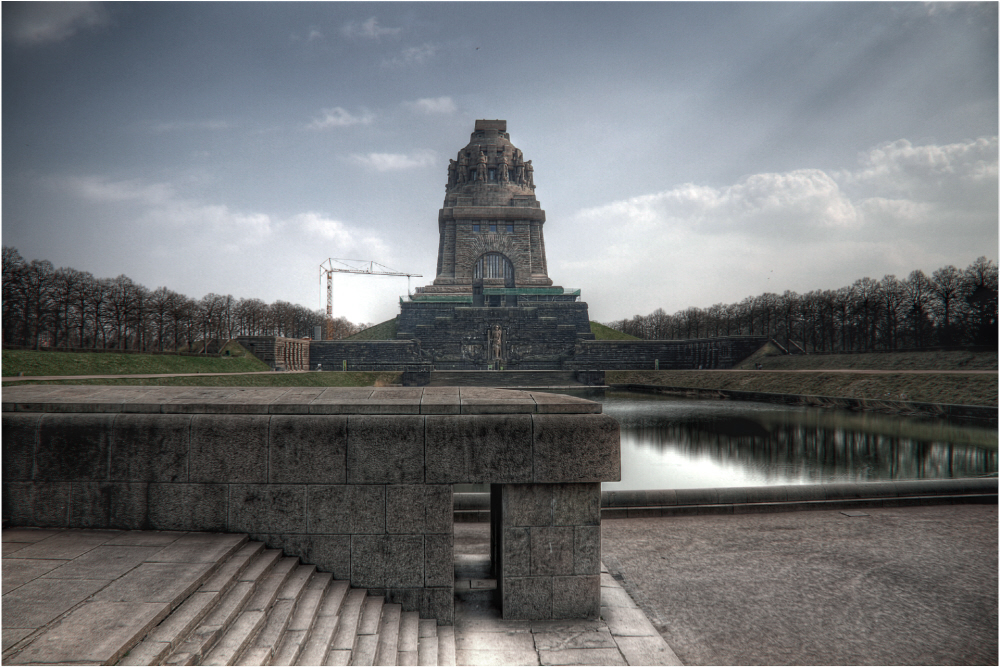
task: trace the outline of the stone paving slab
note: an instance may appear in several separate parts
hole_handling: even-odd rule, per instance
[[[10,558],[3,563],[2,574],[2,594],[4,595],[26,583],[37,578],[71,561],[67,560],[41,559],[18,559]]]
[[[291,388],[221,388],[60,386],[33,385],[5,388],[2,406],[3,412],[54,412],[208,414],[454,414],[527,413],[594,414],[602,412],[602,404],[581,398],[543,392],[475,387],[395,387],[375,388],[353,387],[317,389]]]
[[[111,580],[81,580],[35,579],[4,595],[2,601],[2,628],[39,628],[54,620],[108,584]]]
[[[92,601],[84,604],[43,632],[23,651],[4,663],[9,664],[95,662],[102,664],[112,664],[124,654],[128,647],[144,635],[170,611],[161,604],[140,602],[102,602]]]

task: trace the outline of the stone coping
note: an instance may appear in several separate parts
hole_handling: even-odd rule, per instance
[[[210,414],[409,414],[600,414],[603,404],[581,398],[538,391],[526,391],[477,387],[264,387],[254,388],[196,387],[132,387],[89,385],[34,385],[3,388],[2,407],[4,412]]]
[[[601,505],[604,510],[661,507],[682,507],[691,506],[816,503],[886,499],[927,498],[955,496],[989,497],[998,495],[998,477],[976,477],[932,480],[903,480],[875,482],[842,483],[680,489],[601,491]],[[454,511],[489,511],[489,494],[481,492],[458,492],[453,494]],[[614,518],[606,514],[603,518]]]

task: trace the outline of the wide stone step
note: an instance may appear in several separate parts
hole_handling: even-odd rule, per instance
[[[376,653],[374,659],[374,665],[385,665],[395,667],[397,661],[398,643],[402,611],[400,604],[384,604],[382,610],[382,619],[379,627]]]
[[[270,643],[265,639],[264,643],[256,653],[258,661],[266,653],[273,653],[274,645],[278,642],[295,603],[314,567],[299,566],[297,557],[285,557],[280,559],[262,580],[236,620],[202,661],[204,665],[248,664],[248,660],[242,657],[266,625],[270,625]]]
[[[217,605],[222,598],[237,582],[247,567],[265,549],[261,542],[247,542],[227,559],[223,561],[195,592],[185,599],[138,644],[122,657],[118,665],[158,665],[189,636],[191,632]]]
[[[188,665],[201,664],[218,641],[237,619],[264,579],[281,557],[281,550],[267,549],[257,555],[238,577],[236,582],[222,597],[216,605],[190,633],[186,639],[170,653],[162,664],[173,665]]]
[[[419,612],[402,612],[400,620],[396,664],[402,666],[409,666],[418,665],[419,629]]]
[[[259,658],[261,662],[256,664],[295,665],[306,638],[317,620],[320,606],[332,580],[332,574],[315,572],[310,578],[293,608],[288,611],[288,617],[282,620],[284,625],[271,653],[266,660]],[[269,628],[265,628],[255,645],[248,654],[248,665],[250,657],[256,659],[254,651],[264,647]],[[271,615],[274,623],[278,623],[278,616],[285,611],[277,603]]]
[[[375,664],[375,658],[378,645],[378,635],[381,623],[382,609],[384,605],[384,598],[371,596],[365,598],[363,605],[350,665],[370,666]]]
[[[345,581],[332,582],[317,610],[317,615],[311,631],[305,636],[303,648],[295,664],[304,665],[341,664],[347,664],[350,658],[352,644],[344,651],[337,651],[336,643],[342,630],[349,633],[352,642],[357,629],[358,616],[355,612],[352,597],[359,596],[363,599],[367,591],[350,589]]]
[[[431,666],[439,664],[438,657],[438,627],[435,619],[420,619],[418,626],[418,665],[427,666]]]

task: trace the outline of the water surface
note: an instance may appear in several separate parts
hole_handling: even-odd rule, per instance
[[[603,490],[665,489],[952,478],[997,474],[997,428],[962,426],[941,420],[748,402],[681,398],[611,391],[602,398],[591,398],[604,403],[604,413],[617,418],[621,425],[622,482],[603,483]]]

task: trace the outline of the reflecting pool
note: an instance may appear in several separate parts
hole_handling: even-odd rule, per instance
[[[634,393],[608,392],[604,397],[587,397],[604,403],[604,413],[617,418],[621,425],[622,482],[604,483],[603,490],[626,490],[756,486],[786,484],[929,479],[997,475],[998,428],[962,426],[940,420],[747,402],[679,398]]]

